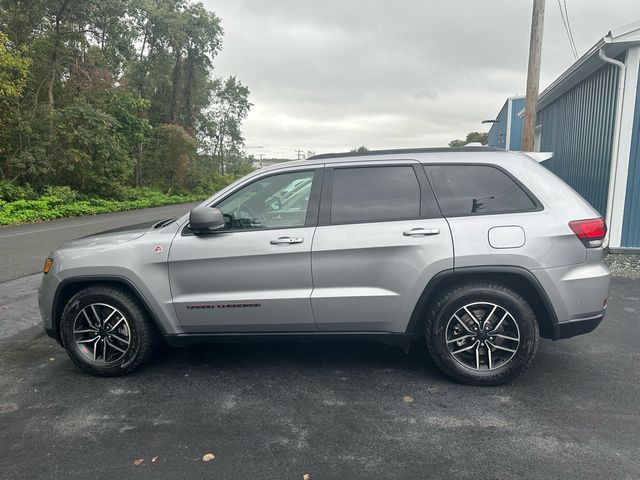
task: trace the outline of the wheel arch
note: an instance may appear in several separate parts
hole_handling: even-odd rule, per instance
[[[132,281],[122,276],[112,275],[114,276],[92,276],[72,277],[64,280],[58,285],[54,294],[51,313],[53,332],[54,337],[61,345],[60,325],[62,313],[68,301],[78,292],[85,288],[92,286],[109,286],[119,288],[125,290],[134,296],[140,303],[160,334],[164,337],[166,333],[156,314],[144,296]]]
[[[522,267],[514,266],[481,266],[477,267],[464,267],[446,270],[435,275],[426,286],[413,311],[407,327],[406,333],[418,338],[423,335],[425,316],[431,304],[441,292],[455,285],[471,281],[496,281],[512,288],[522,296],[529,304],[535,313],[540,332],[541,338],[553,338],[554,326],[557,322],[557,316],[552,304],[542,286],[535,276],[528,270]]]

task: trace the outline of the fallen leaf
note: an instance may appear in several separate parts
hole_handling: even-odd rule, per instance
[[[310,475],[306,473],[303,476],[303,480],[310,480]]]
[[[215,457],[216,456],[211,453],[205,453],[207,454],[203,455],[202,459],[204,462],[208,462],[214,459]]]
[[[159,457],[158,456],[154,456],[151,460],[152,463],[155,463],[158,459]]]
[[[140,459],[135,459],[133,462],[134,465],[138,466],[144,463],[144,458],[138,458]]]
[[[414,398],[413,397],[409,395],[405,395],[403,398],[403,401],[406,403],[412,403],[414,402]]]

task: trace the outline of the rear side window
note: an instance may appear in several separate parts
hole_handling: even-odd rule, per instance
[[[420,214],[420,186],[412,166],[387,166],[381,167],[340,168],[334,170],[331,200],[331,223],[352,223],[386,221],[419,218]]]
[[[536,210],[537,205],[519,185],[505,173],[499,169],[491,166],[477,165],[435,165],[424,167],[434,189],[444,216],[500,213]]]

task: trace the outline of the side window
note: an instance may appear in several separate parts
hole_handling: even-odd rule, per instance
[[[523,189],[501,170],[490,166],[476,165],[436,165],[424,167],[435,191],[438,202],[445,216],[494,213],[503,213],[521,211],[527,211],[536,209],[536,204]]]
[[[411,219],[420,217],[420,186],[412,166],[383,166],[379,167],[337,168],[333,171],[333,178],[330,219],[331,223],[355,223]]]
[[[304,226],[306,218],[311,189],[313,183],[314,171],[295,172],[276,174],[257,180],[235,192],[215,206],[224,214],[226,223],[225,230],[261,229]]]

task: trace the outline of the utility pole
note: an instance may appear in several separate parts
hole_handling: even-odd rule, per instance
[[[526,96],[521,151],[533,151],[533,145],[539,83],[544,17],[545,0],[533,0],[533,5],[529,54],[527,78],[526,91]]]
[[[302,156],[303,152],[304,151],[299,149],[294,151],[297,153],[297,160],[300,160]]]

